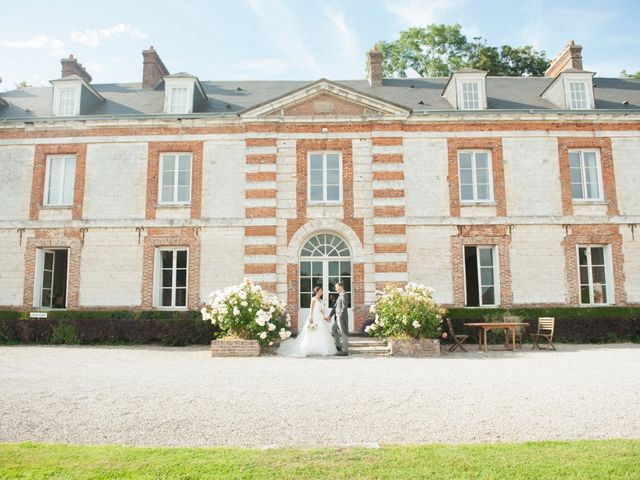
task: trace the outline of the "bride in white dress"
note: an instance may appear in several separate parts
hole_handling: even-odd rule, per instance
[[[314,287],[314,296],[311,301],[309,318],[297,336],[298,337],[283,341],[277,351],[277,355],[300,358],[313,355],[328,356],[337,354],[337,349],[329,325],[330,318],[326,316],[322,298],[323,290],[319,287]]]

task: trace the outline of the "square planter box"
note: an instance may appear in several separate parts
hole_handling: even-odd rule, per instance
[[[211,353],[212,357],[255,357],[260,355],[261,350],[260,345],[257,340],[227,339],[220,339],[211,341]]]
[[[439,339],[396,339],[390,338],[388,340],[388,344],[391,355],[396,356],[406,356],[431,357],[440,356],[440,343]]]

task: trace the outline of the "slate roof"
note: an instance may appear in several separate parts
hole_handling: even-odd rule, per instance
[[[198,114],[237,114],[249,108],[262,104],[313,83],[305,81],[201,81],[202,85],[208,97],[208,101]],[[365,94],[409,108],[416,114],[429,111],[456,111],[441,95],[449,77],[439,78],[385,79],[380,87],[371,87],[366,80],[343,80],[335,82]],[[163,115],[164,88],[163,83],[154,90],[143,90],[140,83],[90,84],[107,101],[97,104],[90,116]],[[488,110],[557,110],[556,106],[541,98],[541,94],[553,79],[548,77],[487,77]],[[604,78],[594,77],[595,110],[636,111],[640,110],[640,80],[625,78]],[[52,87],[32,87],[5,92],[0,95],[9,105],[0,106],[0,119],[51,117]]]

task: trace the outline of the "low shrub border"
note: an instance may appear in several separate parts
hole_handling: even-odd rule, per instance
[[[0,344],[34,343],[39,344],[160,344],[172,346],[181,346],[193,344],[208,345],[218,332],[216,328],[209,323],[202,322],[200,312],[118,311],[65,310],[48,312],[48,318],[29,318],[27,312],[7,311],[0,312]]]
[[[477,341],[477,329],[463,326],[468,322],[497,321],[504,315],[511,315],[520,316],[531,325],[526,330],[527,334],[534,333],[537,329],[537,321],[539,317],[554,317],[556,321],[555,326],[554,342],[563,343],[603,343],[626,342],[640,342],[640,307],[586,307],[582,308],[570,307],[544,308],[454,308],[448,309],[447,317],[451,319],[456,333],[465,333],[470,335],[469,342]],[[503,342],[503,335],[497,334],[492,335],[494,342]],[[526,335],[526,342],[530,338]]]

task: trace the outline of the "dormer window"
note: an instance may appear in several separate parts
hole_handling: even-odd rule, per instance
[[[76,88],[64,88],[60,89],[59,96],[59,107],[58,114],[61,116],[71,116],[76,115],[76,100],[78,89]]]
[[[173,87],[171,90],[169,113],[188,113],[188,88],[184,87]]]
[[[462,82],[462,109],[467,110],[476,110],[481,109],[479,92],[480,90],[478,82]]]
[[[164,113],[171,114],[190,114],[194,112],[202,111],[207,104],[208,98],[202,86],[197,77],[187,73],[179,73],[175,74],[163,76],[165,93],[164,104]]]
[[[569,82],[568,86],[569,88],[569,109],[587,109],[590,107],[588,105],[587,90],[585,82]]]
[[[460,110],[482,110],[487,108],[487,99],[486,80],[487,72],[473,69],[463,69],[452,74],[443,91],[442,95],[449,103],[454,108]]]

